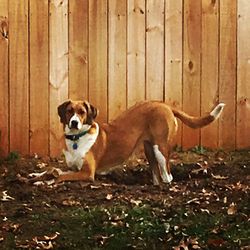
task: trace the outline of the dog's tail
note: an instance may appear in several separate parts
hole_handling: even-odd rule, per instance
[[[180,119],[183,123],[192,128],[200,128],[205,126],[209,124],[218,118],[221,114],[225,105],[224,103],[220,103],[209,113],[200,117],[197,117],[191,116],[182,111],[174,109],[172,109],[174,116]]]

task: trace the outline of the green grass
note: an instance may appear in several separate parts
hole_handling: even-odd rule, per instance
[[[196,237],[202,249],[213,249],[207,246],[208,239],[222,239],[224,242],[224,247],[229,246],[232,248],[221,248],[224,249],[236,249],[241,244],[247,244],[247,239],[250,233],[249,226],[249,222],[242,216],[237,215],[229,216],[224,213],[210,214],[198,212],[190,212],[184,208],[170,209],[152,207],[148,205],[130,207],[120,206],[107,207],[77,208],[72,207],[68,208],[51,208],[40,214],[30,214],[24,219],[21,229],[21,233],[16,236],[19,241],[32,240],[33,237],[47,235],[57,232],[61,234],[56,240],[55,248],[60,249],[118,249],[156,249],[170,249],[178,244],[183,238]],[[5,245],[5,249],[13,249],[13,235],[9,233],[8,245]],[[33,232],[37,233],[34,236]]]

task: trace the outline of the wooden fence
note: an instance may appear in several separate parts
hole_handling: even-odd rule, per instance
[[[66,99],[87,99],[100,109],[99,122],[111,120],[118,114],[138,101],[146,99],[163,100],[193,115],[199,115],[209,110],[219,101],[227,103],[221,120],[202,130],[192,130],[180,124],[177,140],[185,149],[199,144],[214,148],[218,147],[232,149],[250,147],[250,0],[93,0],[0,0],[0,141],[1,152],[5,154],[11,151],[18,151],[24,154],[57,155],[61,153],[63,131],[57,116],[57,106]]]

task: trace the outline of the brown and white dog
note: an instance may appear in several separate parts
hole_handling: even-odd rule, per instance
[[[60,120],[64,127],[65,135],[66,149],[64,153],[68,167],[76,166],[78,171],[65,172],[59,176],[56,182],[82,180],[87,181],[95,179],[95,174],[106,170],[122,163],[130,156],[140,143],[144,143],[144,151],[147,159],[152,170],[154,184],[167,183],[171,182],[173,178],[170,171],[169,158],[177,130],[177,122],[176,117],[180,119],[183,123],[192,128],[200,128],[209,124],[220,116],[225,104],[221,103],[216,106],[210,113],[200,117],[194,117],[171,107],[162,102],[154,101],[147,101],[139,103],[124,112],[116,119],[110,123],[99,125],[94,120],[98,114],[97,109],[86,101],[73,101],[69,100],[58,106],[58,113]]]

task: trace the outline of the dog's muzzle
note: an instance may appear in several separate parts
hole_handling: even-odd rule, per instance
[[[70,128],[74,129],[78,129],[78,121],[74,120],[72,120],[70,126]]]
[[[82,126],[81,122],[79,118],[75,113],[75,115],[71,117],[69,124],[69,128],[72,129],[76,129],[80,130],[82,127]]]

